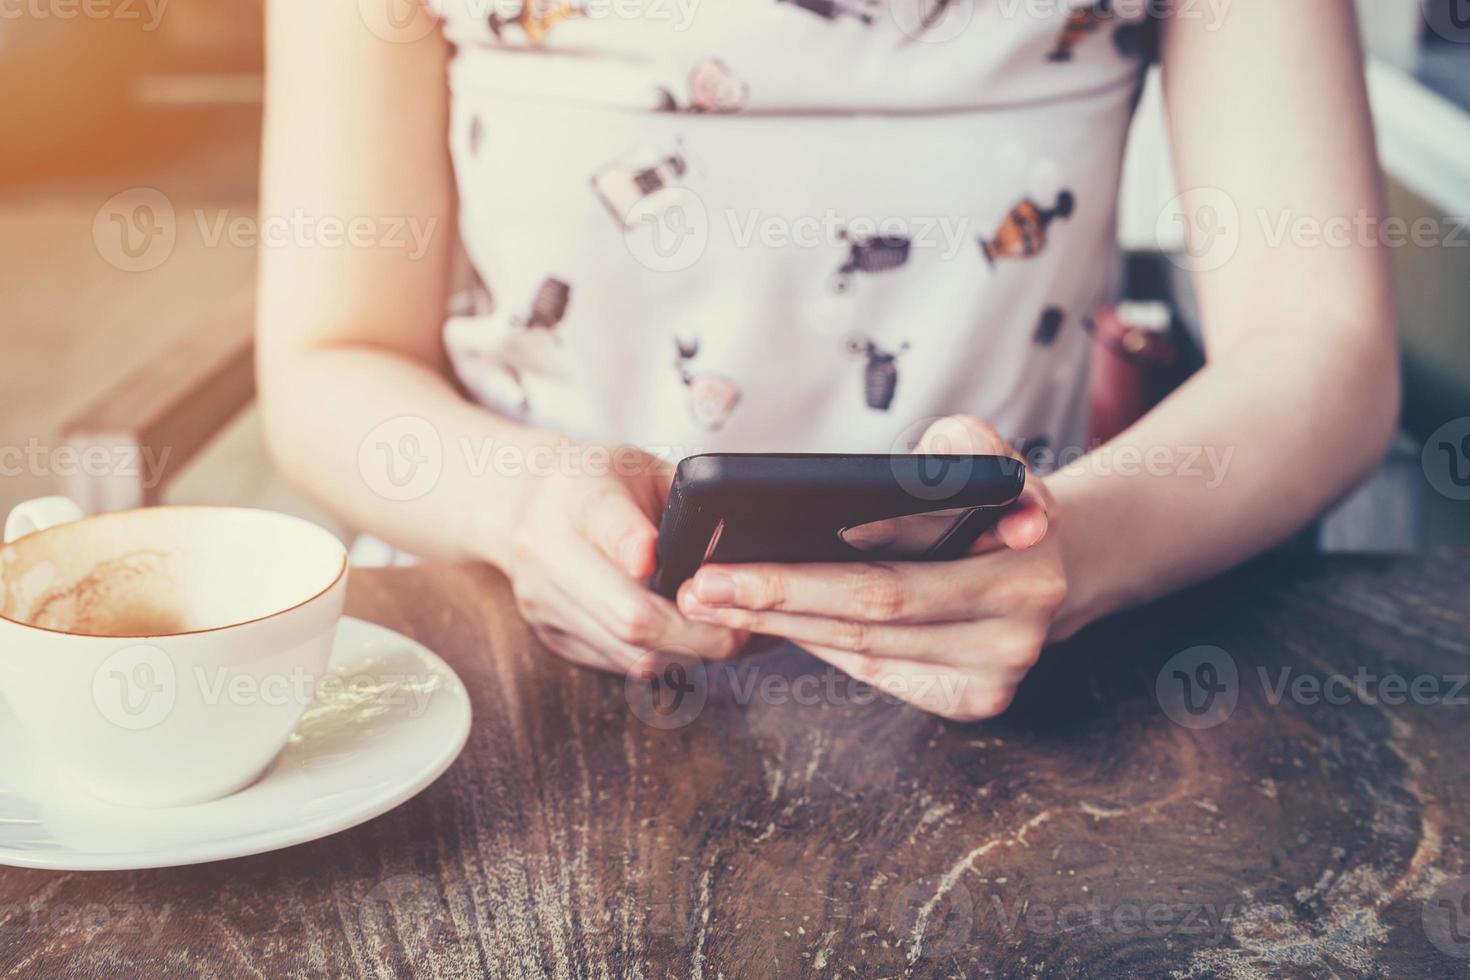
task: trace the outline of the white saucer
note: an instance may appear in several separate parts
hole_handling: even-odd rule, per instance
[[[259,854],[329,836],[373,819],[416,795],[440,776],[460,754],[470,733],[471,707],[464,686],[448,665],[425,647],[391,630],[356,619],[342,619],[329,667],[340,683],[319,685],[317,700],[303,716],[287,747],[259,781],[229,798],[189,807],[150,809],[119,807],[86,796],[36,765],[8,708],[0,703],[0,865],[60,870],[126,870],[180,866]]]

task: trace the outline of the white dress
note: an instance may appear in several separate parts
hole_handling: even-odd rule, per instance
[[[492,410],[586,440],[631,442],[671,459],[706,451],[906,451],[933,417],[964,412],[990,419],[1014,445],[1071,446],[1082,439],[1089,340],[1082,325],[1116,280],[1115,201],[1122,150],[1152,36],[1142,0],[1075,5],[1063,0],[823,0],[525,0],[435,0],[433,8],[456,50],[448,74],[452,95],[450,140],[459,193],[461,236],[480,283],[456,300],[443,332],[448,353],[463,388]]]

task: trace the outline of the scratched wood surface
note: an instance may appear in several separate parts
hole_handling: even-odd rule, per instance
[[[357,573],[350,611],[412,634],[447,656],[467,681],[478,717],[465,756],[422,796],[360,829],[281,853],[202,867],[127,874],[64,874],[0,869],[0,975],[43,976],[943,977],[1012,976],[1449,976],[1470,965],[1466,832],[1470,819],[1470,708],[1459,680],[1470,663],[1470,552],[1412,559],[1318,559],[1268,562],[1093,631],[1047,655],[1006,717],[962,727],[877,700],[798,651],[782,649],[681,685],[689,699],[669,715],[648,712],[650,686],[570,668],[538,649],[511,612],[503,581],[487,570],[447,566]],[[1309,681],[1338,673],[1354,681],[1311,694]],[[1398,705],[1393,677],[1420,687]]]

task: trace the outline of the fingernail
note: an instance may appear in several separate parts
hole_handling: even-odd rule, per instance
[[[705,622],[714,622],[717,615],[715,611],[702,604],[694,595],[686,593],[680,604],[680,611],[690,620]]]
[[[735,599],[735,584],[732,577],[722,572],[701,572],[696,579],[696,597],[702,602],[714,606],[734,604]]]

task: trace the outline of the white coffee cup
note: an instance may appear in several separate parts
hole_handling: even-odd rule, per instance
[[[0,691],[37,756],[60,778],[110,803],[159,807],[200,803],[233,794],[261,776],[284,746],[327,666],[345,597],[348,565],[344,547],[332,534],[304,520],[266,511],[219,507],[156,507],[84,517],[70,500],[52,496],[23,503],[9,514],[0,553]]]

